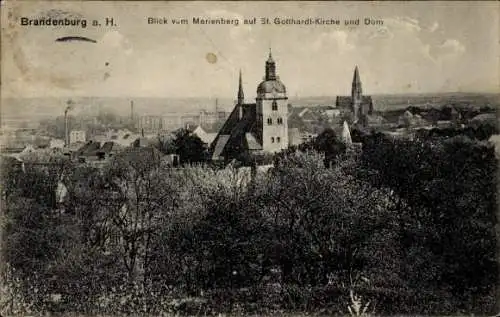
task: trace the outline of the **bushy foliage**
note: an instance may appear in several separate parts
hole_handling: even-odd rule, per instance
[[[335,165],[336,161],[346,153],[347,146],[341,141],[333,129],[329,128],[325,128],[318,136],[307,142],[302,143],[297,146],[292,146],[278,153],[274,157],[274,163],[279,165],[279,161],[284,158],[289,159],[290,155],[298,151],[303,152],[309,152],[314,151],[323,154],[323,162],[326,167],[330,167]]]
[[[214,169],[201,165],[175,169],[163,168],[154,149],[117,155],[104,169],[82,166],[60,169],[58,165],[33,165],[23,173],[14,162],[5,162],[3,188],[2,249],[8,266],[4,267],[8,313],[74,312],[92,314],[125,314],[158,315],[170,313],[203,314],[223,312],[273,312],[279,310],[321,311],[329,313],[359,314],[488,312],[492,307],[496,274],[494,225],[496,159],[492,148],[467,138],[460,138],[407,141],[389,141],[381,135],[363,136],[363,153],[359,159],[342,155],[334,134],[326,133],[317,143],[323,151],[296,149],[280,153],[268,171],[254,167]],[[49,199],[60,181],[65,183],[69,194],[62,203]],[[324,166],[327,155],[335,156],[335,162]]]
[[[173,144],[176,150],[176,154],[180,155],[180,162],[183,164],[188,164],[201,162],[205,161],[206,157],[205,148],[203,141],[197,136],[192,134],[189,130],[185,129],[179,129],[176,134]]]
[[[498,269],[495,257],[496,168],[497,164],[493,147],[486,143],[481,143],[462,136],[451,138],[420,139],[416,141],[389,140],[380,135],[376,135],[365,142],[362,163],[366,168],[358,170],[373,170],[372,174],[363,175],[378,187],[387,186],[393,191],[396,203],[399,207],[401,220],[400,237],[404,249],[403,258],[410,289],[414,290],[419,289],[413,296],[415,301],[425,301],[429,303],[427,312],[436,311],[443,314],[449,309],[486,313],[492,310],[494,303],[494,289]],[[417,309],[409,306],[408,311]],[[482,305],[475,304],[481,301]]]

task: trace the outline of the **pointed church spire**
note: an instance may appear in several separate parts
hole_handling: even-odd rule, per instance
[[[268,62],[274,62],[274,61],[272,57],[272,51],[271,47],[269,47],[269,51]]]
[[[239,75],[239,80],[238,97],[238,104],[243,104],[244,102],[244,94],[242,80],[242,73],[240,68]]]
[[[361,111],[362,97],[362,86],[359,74],[358,66],[356,65],[353,78],[351,95],[352,99],[352,108],[354,115],[354,122],[358,122]]]
[[[358,66],[356,65],[354,72],[353,80],[352,85],[352,96],[353,100],[356,99],[360,99],[362,95],[362,86],[359,74]]]
[[[360,80],[358,66],[356,65],[355,67],[353,81],[353,85],[354,83],[358,83],[362,82]]]

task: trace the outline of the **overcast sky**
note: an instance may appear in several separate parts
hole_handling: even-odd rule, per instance
[[[1,3],[9,10],[2,10],[2,97],[22,96],[29,97],[62,96],[235,97],[237,89],[238,69],[242,70],[246,99],[254,99],[256,87],[264,74],[264,65],[270,45],[277,64],[277,72],[291,96],[307,96],[349,94],[354,66],[358,64],[365,94],[440,92],[458,91],[471,92],[493,92],[499,89],[499,6],[497,2],[423,2],[385,3],[269,2],[195,2],[191,3],[161,2],[45,2]],[[148,25],[147,17],[187,18],[198,17],[250,18],[255,17],[290,17],[294,18],[325,17],[343,20],[369,17],[385,21],[382,26],[341,26],[211,25]],[[104,17],[113,17],[118,26],[114,27],[21,27],[19,17],[48,16],[56,13],[103,21]],[[70,35],[86,36],[98,42],[54,42],[56,38]],[[217,55],[217,62],[209,63],[206,57],[209,52]]]

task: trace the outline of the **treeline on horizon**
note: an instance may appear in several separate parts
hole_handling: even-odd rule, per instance
[[[88,115],[92,113],[103,111],[117,116],[128,117],[130,113],[130,102],[134,100],[134,108],[137,114],[146,112],[147,115],[158,115],[163,112],[177,112],[182,113],[186,108],[190,111],[198,111],[202,109],[209,111],[215,111],[215,99],[219,100],[219,107],[227,111],[231,110],[234,98],[196,97],[179,98],[113,97],[76,97],[72,98],[55,97],[51,98],[4,98],[5,106],[2,113],[5,121],[12,117],[17,119],[19,113],[31,113],[36,112],[43,124],[47,125],[49,117],[62,116],[68,100],[74,100],[77,115]],[[474,93],[439,93],[417,94],[372,94],[375,104],[375,110],[381,112],[399,111],[408,107],[408,102],[416,107],[425,108],[427,103],[437,109],[444,106],[457,106],[461,108],[468,107],[475,108],[488,107],[494,110],[500,106],[500,95],[496,93]],[[293,106],[334,105],[336,95],[330,96],[314,96],[294,97],[290,96],[289,101]],[[151,113],[149,109],[157,109],[158,113]],[[192,106],[194,101],[196,106]]]
[[[282,311],[348,314],[347,307],[352,304],[351,293],[360,296],[369,314],[489,314],[495,312],[498,265],[496,261],[496,187],[497,161],[494,148],[483,135],[464,135],[459,129],[450,134],[407,140],[392,140],[380,133],[354,133],[353,137],[364,144],[361,152],[353,152],[341,142],[332,130],[327,130],[310,143],[281,152],[273,158],[274,166],[267,172],[251,172],[227,167],[223,169],[199,165],[176,169],[163,168],[159,157],[147,149],[139,149],[130,161],[130,149],[116,156],[101,170],[53,158],[52,164],[26,166],[24,172],[4,160],[2,168],[2,235],[3,280],[7,282],[1,298],[3,311],[11,313],[74,312],[90,314],[159,314],[166,313],[215,314],[220,312],[269,313]],[[55,194],[62,176],[69,194],[60,204]]]

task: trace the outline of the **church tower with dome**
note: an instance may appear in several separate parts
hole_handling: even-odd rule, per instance
[[[276,73],[276,64],[270,51],[265,67],[265,74],[264,81],[259,84],[257,88],[256,106],[257,118],[258,123],[262,130],[262,142],[263,150],[267,152],[277,152],[288,147],[288,120],[287,122],[288,112],[286,87],[280,80]]]
[[[226,160],[237,159],[246,154],[273,153],[278,152],[288,147],[288,108],[286,88],[277,75],[275,62],[270,51],[265,66],[265,75],[262,82],[257,87],[256,103],[244,103],[244,97],[242,75],[240,70],[238,86],[237,100],[232,112],[220,130],[210,147],[210,153],[212,160]]]

